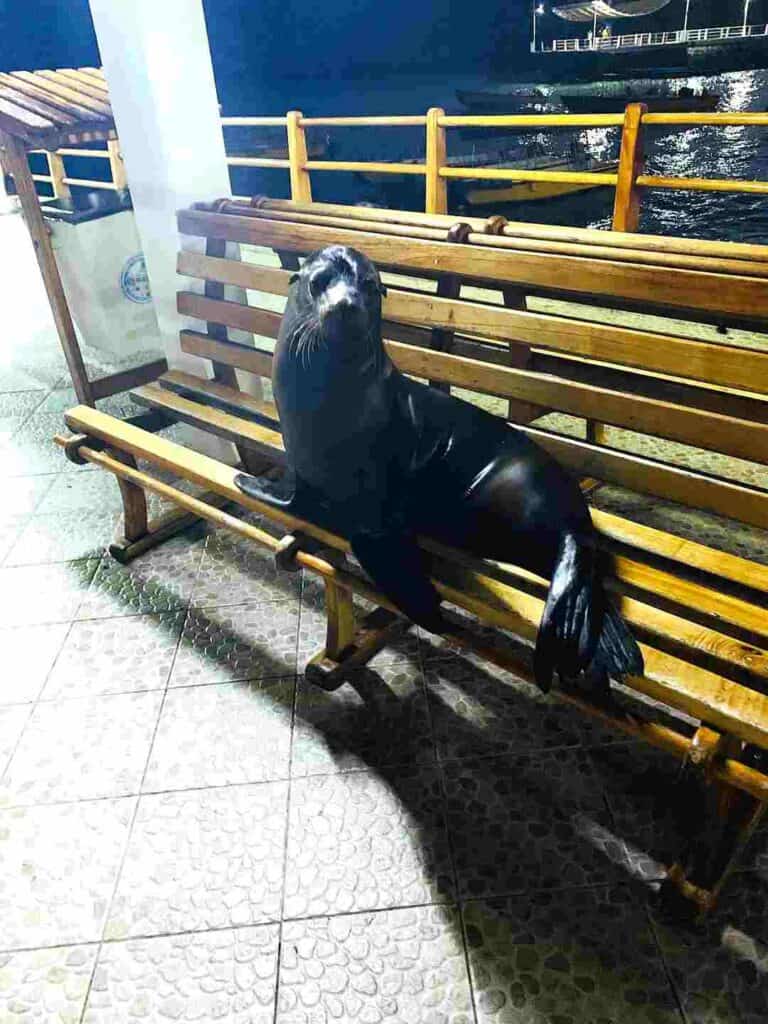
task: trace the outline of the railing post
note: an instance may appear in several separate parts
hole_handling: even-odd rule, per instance
[[[312,202],[312,197],[310,177],[305,165],[308,159],[305,132],[302,123],[303,114],[299,111],[289,111],[287,115],[287,136],[290,171],[291,199],[298,202]]]
[[[65,172],[63,157],[57,152],[48,151],[47,156],[49,171],[52,181],[53,192],[56,199],[66,199],[70,197],[70,187],[64,182]]]
[[[637,232],[640,212],[640,193],[636,183],[638,176],[642,173],[643,155],[642,119],[648,108],[644,104],[635,103],[627,105],[624,118],[612,228],[616,231]]]
[[[110,170],[113,182],[116,188],[121,191],[127,188],[127,179],[118,140],[109,140],[107,144],[108,149]]]
[[[445,178],[441,178],[439,172],[446,162],[446,143],[445,130],[439,123],[439,119],[445,116],[443,108],[430,108],[427,113],[426,134],[426,171],[425,212],[435,214],[447,214],[447,182]]]

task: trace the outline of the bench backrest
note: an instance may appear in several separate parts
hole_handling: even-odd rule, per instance
[[[287,293],[291,268],[308,252],[336,242],[363,250],[384,272],[390,289],[384,303],[386,345],[402,371],[454,389],[512,419],[576,473],[768,528],[768,340],[737,334],[721,341],[713,328],[690,326],[698,322],[730,330],[768,331],[768,247],[715,243],[504,223],[502,218],[456,223],[456,218],[272,201],[256,206],[224,202],[179,213],[180,233],[206,238],[206,253],[182,251],[178,261],[179,273],[206,282],[204,295],[184,289],[177,298],[180,313],[207,322],[207,328],[182,331],[182,350],[214,361],[220,382],[233,384],[235,367],[269,377],[271,344],[280,326],[279,298]],[[271,251],[239,260],[225,258],[227,241]],[[236,285],[255,293],[249,306],[223,299],[223,285]],[[256,334],[256,349],[229,341],[227,327]],[[633,312],[665,319],[631,322]]]

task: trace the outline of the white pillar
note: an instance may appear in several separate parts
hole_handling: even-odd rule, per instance
[[[178,333],[183,320],[176,312],[177,289],[202,290],[201,282],[186,281],[178,276],[175,268],[180,242],[176,221],[176,211],[195,202],[231,195],[218,103],[201,0],[89,0],[120,142],[161,333],[169,364],[205,376],[210,365],[180,352]],[[195,444],[214,454],[231,453],[231,447],[195,431]],[[181,239],[184,248],[202,249],[202,239]]]

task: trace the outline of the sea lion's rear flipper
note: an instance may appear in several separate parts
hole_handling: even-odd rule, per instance
[[[613,676],[640,675],[644,674],[644,660],[641,650],[623,618],[614,606],[607,599],[602,629],[592,667]]]
[[[603,591],[597,578],[595,552],[591,545],[580,543],[578,538],[571,534],[565,534],[561,539],[549,590],[538,633],[534,657],[534,674],[539,687],[546,692],[550,689],[554,671],[567,678],[574,678],[590,664],[597,648],[603,621],[604,609]]]
[[[545,691],[549,690],[554,670],[563,677],[573,679],[586,669],[602,677],[619,678],[626,675],[640,675],[644,669],[642,653],[636,641],[619,613],[606,598],[597,570],[596,554],[592,544],[580,542],[575,536],[566,533],[561,541],[549,591],[538,634],[534,658],[534,671],[537,683]]]
[[[414,539],[403,533],[394,532],[356,534],[351,539],[352,551],[362,567],[380,589],[408,619],[432,632],[441,632],[445,625],[440,609],[440,597],[427,575],[423,555]]]

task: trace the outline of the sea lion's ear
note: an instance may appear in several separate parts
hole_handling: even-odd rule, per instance
[[[380,283],[379,288],[379,292],[382,297],[385,297],[388,293],[387,287],[384,284]]]
[[[289,279],[289,284],[292,284],[299,280],[300,276],[300,272],[296,272],[291,275]]]

